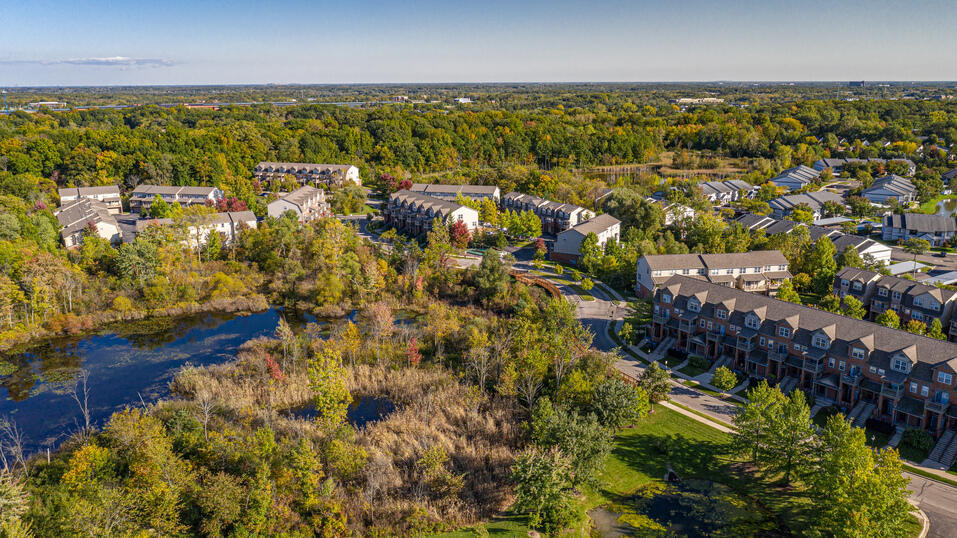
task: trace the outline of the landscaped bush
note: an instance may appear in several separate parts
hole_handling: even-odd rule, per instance
[[[689,358],[689,364],[694,368],[704,370],[708,370],[710,367],[710,362],[703,357],[697,356],[696,355]]]
[[[913,429],[907,429],[903,434],[901,441],[902,444],[921,451],[927,452],[933,449],[934,444],[934,440],[932,436],[924,430],[912,428]]]
[[[731,370],[723,366],[716,369],[710,384],[721,390],[727,391],[733,388],[737,385],[737,377]]]

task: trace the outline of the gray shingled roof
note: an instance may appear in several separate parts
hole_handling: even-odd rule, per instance
[[[763,321],[759,334],[776,334],[775,323],[787,319],[796,320],[799,328],[793,335],[793,341],[810,346],[811,337],[815,332],[832,326],[837,338],[832,344],[832,351],[837,355],[846,356],[848,345],[858,340],[872,340],[875,352],[867,363],[887,369],[892,355],[909,348],[908,353],[914,352],[917,362],[929,365],[934,365],[946,362],[954,366],[953,360],[957,360],[957,344],[922,336],[870,322],[855,319],[724,286],[713,284],[702,280],[675,275],[660,286],[659,293],[667,291],[682,301],[672,301],[676,308],[681,307],[689,296],[705,293],[706,297],[702,304],[714,305],[729,300],[734,301],[733,312],[729,318],[730,322],[743,326],[744,316],[749,312],[756,312]],[[702,308],[702,315],[710,316],[710,312]],[[923,374],[930,375],[926,370]]]
[[[907,213],[902,215],[896,214],[885,217],[885,226],[896,228],[911,230],[921,233],[953,232],[957,231],[957,219],[949,216]]]
[[[644,258],[652,270],[663,270],[703,268],[712,269],[722,269],[743,267],[774,266],[775,270],[780,265],[788,265],[788,261],[779,250],[765,250],[740,253],[706,254],[670,254],[645,256]]]
[[[82,198],[74,201],[69,201],[58,210],[55,215],[62,228],[61,237],[67,237],[85,228],[90,223],[104,223],[117,226],[115,219],[104,203],[94,199]]]
[[[584,222],[561,233],[576,232],[584,236],[590,233],[600,234],[613,226],[622,222],[612,216],[607,214],[603,214],[592,218]]]

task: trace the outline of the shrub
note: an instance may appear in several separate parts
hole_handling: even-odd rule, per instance
[[[554,270],[557,275],[563,275],[564,271],[564,269],[562,265],[556,264]]]
[[[119,312],[126,312],[130,311],[133,307],[133,303],[128,297],[120,295],[115,298],[112,303],[112,309]]]
[[[709,369],[710,365],[709,361],[703,357],[695,355],[689,358],[689,365],[696,369],[703,370]]]
[[[593,281],[588,278],[584,278],[586,279],[582,280],[580,285],[583,291],[588,291],[592,289],[593,289],[594,285]]]
[[[726,391],[734,388],[737,384],[737,377],[731,370],[723,366],[716,369],[711,382],[712,385],[721,390]]]
[[[931,451],[934,445],[934,441],[931,435],[923,430],[914,428],[906,430],[903,434],[901,441],[903,444],[922,451]]]

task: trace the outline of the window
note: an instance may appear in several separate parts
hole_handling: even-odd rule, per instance
[[[885,371],[884,369],[879,368],[877,372],[879,376],[884,376],[886,372]]]
[[[701,319],[699,323],[699,326],[702,328],[706,327],[705,326],[705,320],[703,319]]]
[[[864,359],[865,353],[863,349],[857,348],[852,348],[851,357],[855,359]]]
[[[919,321],[923,321],[923,316],[920,312],[914,311],[912,314],[912,319]]]
[[[849,281],[845,279],[842,279],[841,282],[841,287],[845,287],[845,288],[849,286]]]
[[[919,297],[915,297],[913,301],[913,304],[916,306],[922,306],[922,299]]]
[[[897,358],[893,360],[893,364],[892,369],[901,372],[908,372],[909,368],[909,362],[903,359]]]
[[[748,315],[750,316],[746,317],[745,324],[748,327],[754,329],[759,329],[759,321],[757,316],[753,315]]]
[[[734,268],[729,268],[727,269],[726,270],[726,274],[731,275],[735,274],[734,273]]]
[[[877,369],[876,367],[872,366],[869,368],[869,372],[873,374],[874,373],[876,373]]]
[[[949,386],[953,383],[953,375],[943,372],[938,372],[937,379],[938,382]]]
[[[929,392],[929,387],[925,385],[924,384],[921,388],[921,396],[925,396],[924,397],[928,396]]]
[[[882,287],[883,288],[878,288],[878,295],[882,297],[887,297],[888,293],[888,291],[887,289]]]
[[[669,294],[663,294],[662,297],[662,301],[665,303],[670,303],[671,301],[671,295]]]
[[[835,364],[835,359],[832,357],[831,356],[828,360],[828,367],[833,368]]]
[[[766,345],[766,338],[763,336],[762,335],[759,339],[759,344],[762,348],[763,347]]]
[[[711,320],[707,321],[707,329],[710,330],[713,328],[713,324]]]
[[[859,291],[862,289],[862,285],[861,282],[857,281],[856,280],[853,284],[853,289]]]
[[[842,359],[839,363],[839,369],[841,372],[845,371],[846,367],[846,362],[843,360]]]
[[[895,301],[899,301],[901,297],[901,293],[899,292],[893,292],[892,297]]]
[[[693,299],[688,302],[688,310],[692,311],[693,312],[699,312],[700,310],[700,303],[695,299]]]
[[[801,350],[801,346],[799,344],[795,343],[794,342],[793,347],[795,350],[799,351]]]
[[[727,311],[719,309],[716,312],[717,318],[723,320],[727,318]]]
[[[812,343],[814,346],[820,349],[828,349],[830,344],[830,339],[825,335],[819,334],[815,335]]]
[[[913,393],[917,393],[918,388],[918,384],[915,382],[911,382],[910,385],[910,392]]]
[[[789,328],[787,327],[779,327],[778,331],[778,335],[786,338],[790,337],[791,332]]]

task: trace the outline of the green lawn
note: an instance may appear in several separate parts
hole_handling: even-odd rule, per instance
[[[867,441],[868,445],[874,448],[882,448],[886,446],[890,440],[890,436],[884,433],[872,430],[866,430]]]
[[[684,359],[670,355],[668,355],[660,362],[662,362],[669,367],[673,367],[678,365],[685,361]]]
[[[928,457],[930,451],[920,450],[902,443],[898,445],[897,449],[903,459],[907,459],[916,463],[920,463]]]
[[[690,377],[695,377],[699,375],[708,371],[708,368],[702,368],[694,366],[690,361],[689,364],[677,371]]]
[[[936,197],[921,204],[918,211],[921,213],[932,214],[936,213],[936,206],[938,202],[949,199],[957,199],[957,195],[952,194],[950,195],[941,195]]]
[[[582,497],[575,507],[581,522],[562,536],[591,536],[591,524],[586,512],[592,508],[625,500],[640,487],[663,478],[669,466],[684,479],[699,478],[718,482],[730,488],[754,510],[785,526],[796,536],[802,535],[812,516],[812,506],[799,486],[784,487],[777,476],[768,477],[753,473],[728,451],[729,435],[662,406],[656,406],[655,411],[633,427],[624,429],[616,436],[612,451],[605,462],[605,467],[595,486],[583,488]],[[524,537],[529,530],[522,516],[506,515],[477,526],[439,535],[444,538],[462,538],[479,536]],[[915,518],[912,535],[918,534],[920,527]]]
[[[833,406],[831,406],[822,409],[814,416],[812,420],[816,425],[820,427],[824,427],[829,417],[840,412],[838,408]]]

